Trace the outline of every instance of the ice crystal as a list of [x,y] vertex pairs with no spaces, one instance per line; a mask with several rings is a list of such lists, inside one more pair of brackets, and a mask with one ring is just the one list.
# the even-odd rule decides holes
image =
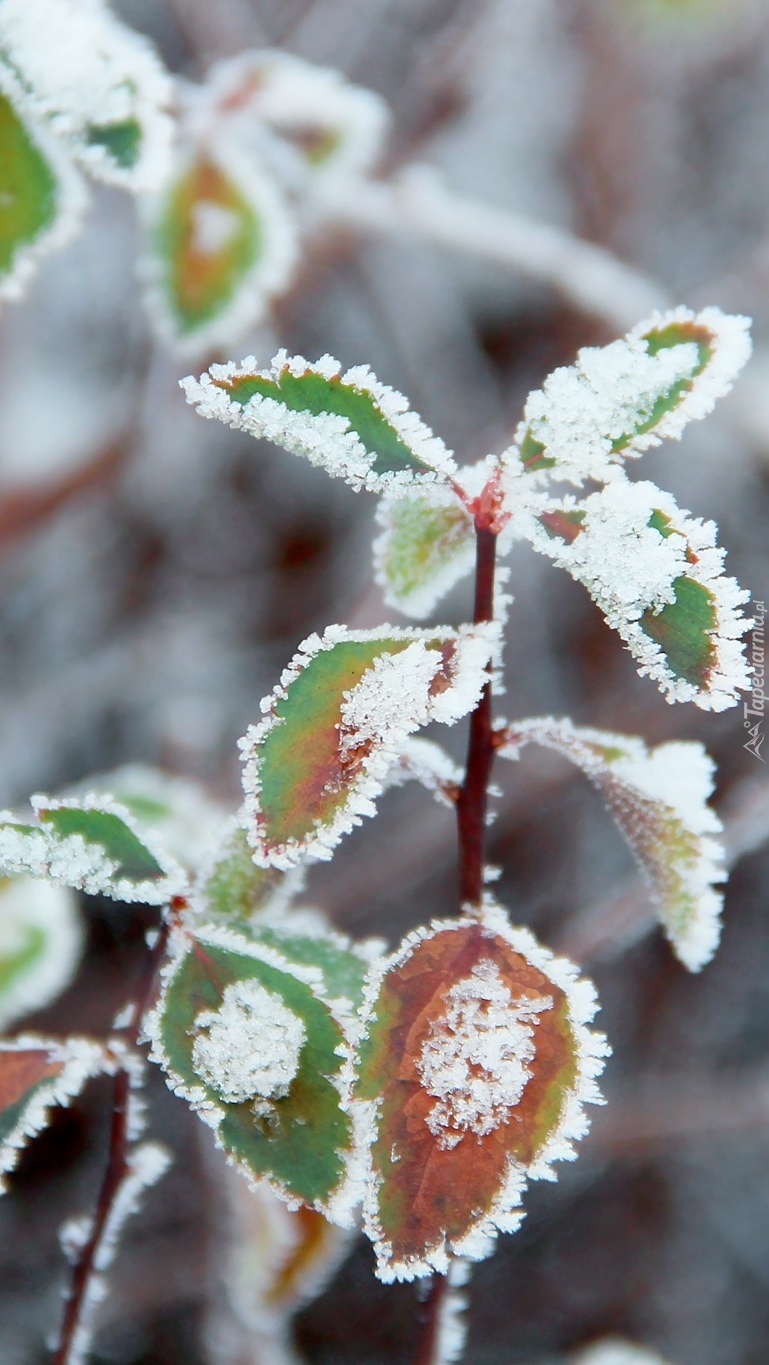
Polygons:
[[240,980],[226,987],[219,1010],[202,1012],[195,1020],[195,1028],[201,1030],[193,1045],[193,1065],[202,1078],[229,1103],[238,1103],[258,1097],[267,1099],[285,1097],[297,1072],[300,1054],[306,1040],[306,1029],[301,1019],[285,1005],[280,996],[252,980]]
[[484,1136],[506,1121],[512,1108],[518,1103],[532,1074],[530,1064],[535,1056],[534,1033],[538,1014],[554,1005],[551,997],[513,999],[494,962],[484,961],[475,966],[470,977],[456,983],[448,993],[446,1013],[432,1024],[415,1065],[427,1091],[438,1099],[426,1121],[441,1148],[451,1148],[461,1141],[466,1131]]

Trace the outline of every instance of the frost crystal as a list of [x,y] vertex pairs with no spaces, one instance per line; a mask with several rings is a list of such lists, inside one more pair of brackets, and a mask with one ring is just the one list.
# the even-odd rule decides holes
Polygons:
[[196,1029],[204,1030],[195,1040],[192,1053],[193,1065],[200,1076],[230,1103],[239,1103],[256,1097],[281,1098],[286,1095],[298,1069],[300,1053],[306,1039],[306,1030],[303,1021],[287,1007],[280,997],[253,980],[240,980],[225,988],[219,1010],[202,1012],[195,1020]]
[[432,1025],[415,1065],[426,1089],[439,1100],[426,1119],[442,1150],[456,1146],[468,1131],[482,1136],[491,1132],[507,1119],[512,1108],[518,1103],[532,1074],[530,1064],[535,1055],[534,1034],[538,1014],[553,1007],[552,997],[524,998],[515,1003],[494,962],[486,961],[474,966],[471,976],[456,983],[448,993],[446,1014]]
[[69,144],[77,158],[98,177],[139,191],[156,187],[167,173],[174,126],[167,111],[172,99],[172,82],[148,40],[120,23],[101,0],[4,0],[0,8],[0,50],[18,82],[19,97],[32,115],[47,121],[52,131]]

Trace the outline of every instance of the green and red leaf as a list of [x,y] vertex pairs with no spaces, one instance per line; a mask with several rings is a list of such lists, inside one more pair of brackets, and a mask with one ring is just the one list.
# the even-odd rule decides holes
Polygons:
[[498,907],[487,906],[479,916],[435,923],[409,936],[395,954],[372,972],[363,1013],[354,1101],[360,1107],[359,1128],[367,1133],[370,1167],[364,1216],[367,1231],[375,1245],[379,1276],[385,1280],[413,1278],[446,1269],[452,1254],[481,1260],[497,1230],[514,1230],[521,1221],[520,1197],[529,1177],[552,1175],[549,1162],[574,1155],[570,1142],[588,1129],[581,1105],[600,1100],[595,1081],[607,1049],[602,1037],[584,1028],[595,1012],[594,992],[569,963],[552,957],[526,930],[513,930]]
[[214,365],[198,381],[190,376],[181,382],[188,400],[200,414],[270,441],[325,468],[332,476],[346,479],[354,488],[382,492],[428,481],[450,485],[457,470],[450,452],[411,410],[405,397],[379,382],[365,365],[345,371],[331,356],[324,356],[315,364],[281,351],[274,357],[270,371],[258,371],[254,357],[248,357],[240,364]]
[[723,826],[707,802],[713,787],[713,763],[699,742],[674,742],[648,749],[638,738],[573,725],[570,720],[545,717],[519,721],[507,728],[499,753],[515,760],[524,744],[534,742],[561,754],[582,769],[601,793],[648,880],[665,933],[681,963],[696,972],[710,960],[718,944],[723,897],[718,885],[725,879],[722,850],[717,838]]
[[[83,1039],[52,1040],[31,1035],[23,1035],[14,1039],[0,1040],[0,1175],[13,1169],[17,1163],[21,1149],[46,1126],[50,1110],[56,1106],[66,1106],[79,1094],[89,1079],[101,1072],[113,1072],[115,1062],[102,1045]],[[0,1177],[0,1192],[6,1185]]]
[[381,792],[406,740],[416,729],[434,719],[450,724],[472,709],[481,693],[497,631],[480,627],[427,632],[387,626],[357,633],[335,625],[303,642],[274,693],[261,703],[266,719],[248,732],[241,744],[245,761],[244,782],[247,798],[242,820],[259,864],[290,868],[306,856],[327,859],[340,838],[374,810],[373,801]]
[[148,224],[148,239],[144,270],[149,283],[148,303],[162,333],[184,351],[195,352],[208,347],[229,345],[264,316],[272,298],[287,288],[296,260],[296,227],[279,187],[260,165],[228,144],[212,149],[209,145],[183,157],[161,194],[152,202]]
[[342,1026],[323,996],[319,972],[297,966],[270,947],[229,931],[207,926],[194,933],[178,932],[159,1001],[144,1025],[153,1045],[152,1057],[165,1069],[171,1086],[201,1113],[230,1159],[255,1181],[266,1180],[289,1204],[306,1203],[343,1223],[349,1219],[348,1168],[352,1147],[352,1128],[340,1102],[340,1072],[347,1050]]

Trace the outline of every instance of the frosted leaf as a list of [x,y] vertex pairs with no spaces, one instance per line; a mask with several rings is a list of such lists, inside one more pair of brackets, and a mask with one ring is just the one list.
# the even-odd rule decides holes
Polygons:
[[382,529],[373,546],[375,578],[382,590],[386,604],[415,619],[422,619],[430,614],[441,599],[463,577],[472,572],[475,562],[475,530],[472,518],[455,493],[439,487],[431,487],[400,495],[383,495],[377,510],[377,522]]
[[366,365],[344,370],[331,356],[324,356],[315,364],[281,350],[273,359],[270,371],[259,371],[253,356],[238,364],[214,365],[198,381],[190,376],[180,382],[188,400],[200,414],[272,442],[325,468],[330,475],[344,479],[355,488],[382,492],[428,481],[449,484],[457,471],[451,453],[413,411],[403,396],[379,382]]
[[263,868],[255,864],[245,830],[237,817],[232,817],[218,832],[218,840],[213,853],[204,861],[190,898],[192,914],[201,920],[230,923],[242,928],[262,921],[266,912],[273,912],[276,917],[281,917],[303,889],[304,879],[301,868],[286,872],[276,868]]
[[481,910],[454,921],[437,921],[409,935],[398,950],[372,967],[367,984],[351,1103],[361,1148],[368,1162],[363,1224],[376,1249],[378,1275],[384,1280],[409,1279],[447,1269],[453,1255],[479,1260],[490,1253],[497,1230],[514,1231],[522,1221],[521,1198],[529,1178],[553,1178],[551,1162],[574,1157],[572,1142],[588,1130],[583,1105],[601,1100],[596,1084],[607,1050],[604,1038],[586,1028],[596,1010],[595,992],[570,963],[554,957],[525,930],[512,928],[502,910],[488,899]]
[[70,984],[82,952],[83,931],[74,896],[66,888],[35,879],[22,878],[0,883],[0,1029],[6,1029],[11,1022],[33,1010],[41,1008],[58,995]]
[[666,1361],[655,1352],[645,1347],[617,1338],[608,1338],[583,1349],[571,1357],[572,1365],[667,1365]]
[[89,795],[80,800],[56,800],[41,795],[31,799],[40,825],[21,824],[10,812],[0,813],[0,875],[12,876],[27,875],[51,880],[90,894],[103,894],[120,901],[160,905],[187,889],[187,878],[173,860],[156,848],[153,838],[139,834],[129,811],[105,796]]
[[749,319],[726,315],[711,306],[696,314],[685,308],[658,313],[638,324],[626,337],[603,348],[585,348],[579,352],[574,366],[557,369],[528,399],[515,444],[503,457],[508,471],[510,507],[514,513],[518,498],[527,498],[526,477],[535,474],[541,483],[544,471],[579,486],[590,478],[603,481],[612,477],[619,461],[639,454],[667,438],[679,438],[688,421],[705,417],[728,390],[750,354]]
[[236,1174],[225,1180],[229,1218],[225,1272],[222,1279],[229,1302],[239,1321],[253,1334],[263,1334],[284,1346],[290,1335],[292,1314],[307,1301],[319,1294],[339,1265],[350,1244],[350,1232],[337,1228],[316,1211],[305,1207],[293,1211],[264,1184],[250,1191]]
[[286,908],[274,902],[253,917],[245,931],[253,942],[271,947],[287,961],[303,971],[310,969],[317,972],[324,996],[334,1006],[337,1016],[346,1028],[355,1029],[354,1012],[361,1004],[366,973],[371,964],[385,949],[385,941],[377,938],[354,940],[334,928],[322,911],[305,907]]
[[[101,1073],[114,1073],[115,1060],[102,1045],[83,1038],[55,1040],[29,1034],[0,1042],[0,1176],[16,1166],[22,1148],[47,1125],[50,1110],[56,1106],[67,1106],[81,1091],[89,1079]],[[0,1177],[0,1192],[6,1185]]]
[[723,573],[724,551],[716,546],[716,527],[678,508],[673,498],[649,482],[631,483],[622,476],[576,505],[571,499],[540,514],[520,517],[531,543],[585,586],[604,613],[608,624],[618,631],[639,665],[639,674],[655,679],[668,701],[692,701],[702,709],[720,711],[738,702],[738,692],[751,686],[741,638],[749,624],[740,608],[750,595]]
[[0,299],[14,300],[20,297],[40,258],[66,244],[76,233],[80,226],[86,199],[82,179],[61,147],[41,123],[22,111],[17,83],[0,57],[0,143],[3,149],[0,164],[0,199],[3,215],[2,233],[0,237]]
[[450,725],[473,708],[484,686],[487,665],[499,636],[496,627],[479,626],[457,630],[418,631],[387,626],[355,633],[339,625],[304,641],[272,695],[261,703],[265,719],[242,739],[246,801],[242,818],[259,865],[291,868],[306,856],[327,860],[341,837],[374,811],[374,801],[382,791],[409,735],[432,719]]
[[433,792],[440,804],[453,806],[464,777],[464,771],[441,746],[433,741],[420,738],[410,738],[404,744],[397,767],[392,768],[388,776],[388,787],[399,785],[410,780],[416,780],[429,791]]
[[79,798],[86,794],[109,797],[128,810],[140,835],[156,836],[162,847],[188,871],[195,872],[207,863],[221,838],[221,828],[228,817],[228,810],[213,799],[203,785],[143,764],[129,764],[107,773],[92,775],[86,782],[66,789],[63,796]]
[[240,117],[245,125],[265,124],[295,151],[302,164],[315,176],[362,174],[369,171],[379,156],[389,122],[389,111],[384,101],[372,91],[347,83],[337,70],[315,66],[285,52],[254,50],[213,65],[206,78],[206,94],[222,116]]
[[415,1064],[424,1088],[438,1100],[425,1119],[440,1148],[454,1147],[469,1131],[483,1137],[507,1121],[532,1076],[531,1064],[535,1057],[534,1030],[539,1012],[553,1009],[552,996],[515,1001],[494,962],[482,961],[474,966],[470,976],[457,982],[448,993],[444,1014],[433,1020]]
[[25,108],[67,144],[78,160],[96,177],[140,192],[156,187],[168,172],[173,126],[169,111],[173,93],[171,79],[148,40],[119,22],[102,0],[2,0],[0,7],[0,57],[11,70]]
[[286,1006],[280,996],[251,980],[235,982],[225,989],[220,1007],[214,1011],[203,1011],[195,1020],[196,1035],[192,1055],[193,1065],[204,1080],[228,1102],[235,1103],[257,1098],[281,1098],[286,1095],[297,1072],[301,1050],[306,1040],[306,1030],[302,1020]]
[[140,268],[146,282],[146,304],[161,336],[186,355],[196,355],[217,347],[229,347],[264,317],[272,299],[287,289],[297,261],[297,228],[279,186],[254,154],[244,150],[236,141],[221,139],[182,150],[160,191],[145,202],[146,245]]
[[507,740],[498,751],[503,757],[516,758],[523,744],[534,741],[561,754],[580,767],[601,792],[649,882],[665,932],[682,964],[697,972],[710,960],[718,944],[723,896],[717,887],[725,878],[722,849],[717,836],[722,832],[721,822],[707,802],[713,788],[713,763],[699,742],[673,742],[648,749],[640,739],[573,725],[568,719],[542,718],[517,722],[507,730]]
[[351,1221],[356,1192],[351,1186],[352,1133],[350,1119],[341,1111],[341,1068],[349,1050],[342,1021],[347,1021],[325,997],[322,973],[315,967],[294,962],[270,945],[225,928],[203,925],[193,933],[181,928],[172,935],[159,1000],[143,1024],[152,1046],[151,1057],[163,1067],[169,1083],[213,1129],[218,1144],[252,1182],[267,1179],[273,1190],[293,1207],[304,1202],[347,1226]]

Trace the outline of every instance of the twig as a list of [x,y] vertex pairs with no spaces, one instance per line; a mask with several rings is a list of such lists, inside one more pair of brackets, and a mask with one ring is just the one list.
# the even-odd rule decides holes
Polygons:
[[[91,1232],[79,1253],[73,1268],[69,1292],[66,1299],[59,1342],[52,1359],[54,1365],[70,1365],[76,1361],[82,1324],[91,1295],[90,1291],[98,1269],[99,1253],[104,1241],[113,1208],[122,1185],[129,1173],[129,1156],[132,1143],[129,1118],[129,1106],[131,1095],[131,1071],[127,1061],[117,1072],[114,1087],[108,1163],[97,1199]],[[137,995],[123,1037],[129,1056],[138,1043],[143,1018],[151,999],[158,970],[165,955],[172,919],[162,921],[157,938],[145,961]],[[182,905],[176,904],[172,908],[178,911]]]
[[510,211],[498,209],[450,192],[429,167],[413,167],[392,183],[357,180],[325,189],[322,210],[341,225],[369,232],[412,233],[432,242],[477,255],[556,288],[575,307],[601,320],[613,332],[624,332],[656,308],[670,306],[665,289],[603,248],[565,230]]
[[441,1318],[441,1309],[448,1290],[448,1276],[436,1273],[432,1278],[426,1297],[421,1306],[419,1335],[412,1365],[434,1365]]
[[[491,680],[489,679],[471,719],[465,778],[457,802],[459,846],[459,888],[461,905],[479,905],[483,895],[488,788],[494,757]],[[493,620],[494,581],[496,558],[496,533],[478,526],[476,533],[477,548],[474,623],[478,624]]]

